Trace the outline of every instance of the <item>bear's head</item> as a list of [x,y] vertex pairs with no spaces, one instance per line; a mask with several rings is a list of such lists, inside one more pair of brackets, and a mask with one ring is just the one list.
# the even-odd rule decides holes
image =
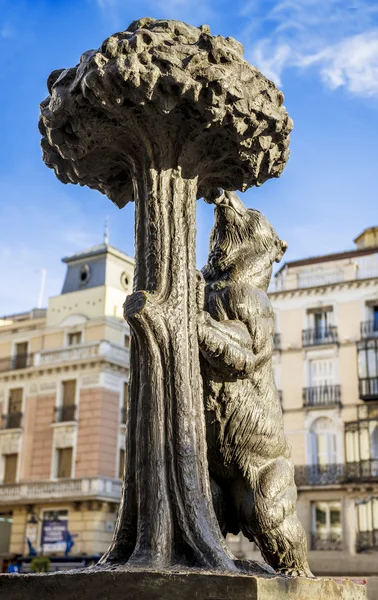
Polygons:
[[273,263],[281,260],[287,248],[287,243],[280,239],[272,226],[260,211],[246,208],[235,192],[221,192],[215,197],[205,199],[207,201],[215,204],[215,222],[210,237],[210,243],[208,260],[203,272],[205,279],[208,283],[221,280],[228,280],[244,282],[256,287],[266,290],[270,281]]

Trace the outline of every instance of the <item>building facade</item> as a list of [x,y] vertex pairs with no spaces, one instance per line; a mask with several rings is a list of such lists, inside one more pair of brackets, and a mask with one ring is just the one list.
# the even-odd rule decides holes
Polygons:
[[[378,573],[378,227],[366,229],[355,241],[355,250],[286,263],[275,276],[270,295],[276,318],[275,352],[273,360],[277,386],[281,396],[286,434],[291,444],[298,489],[298,513],[307,533],[310,566],[316,575],[370,575]],[[254,546],[238,536],[230,541],[234,551],[241,555],[257,558]]]
[[0,325],[0,519],[0,570],[6,570],[9,561],[34,551],[56,557],[63,564],[65,554],[77,558],[77,565],[101,555],[110,542],[121,493],[121,478],[124,462],[125,410],[128,395],[129,329],[123,318],[122,309],[125,295],[131,291],[133,272],[133,259],[108,244],[104,243],[79,254],[63,259],[68,268],[61,295],[49,299],[48,308],[2,318]]
[[[98,558],[110,544],[120,498],[124,456],[125,419],[128,396],[129,329],[121,314],[125,295],[131,291],[133,259],[106,243],[65,259],[67,271],[61,295],[49,299],[48,309],[6,317],[0,321],[0,570],[16,557],[29,556],[30,549],[51,556],[64,568],[67,552],[77,566]],[[273,363],[282,405],[286,433],[291,444],[298,489],[298,513],[307,533],[310,566],[316,575],[368,576],[378,573],[378,228],[366,229],[356,240],[356,250],[286,263],[275,276],[270,293],[277,323]],[[241,536],[229,536],[229,545],[237,557],[261,559],[256,547]]]

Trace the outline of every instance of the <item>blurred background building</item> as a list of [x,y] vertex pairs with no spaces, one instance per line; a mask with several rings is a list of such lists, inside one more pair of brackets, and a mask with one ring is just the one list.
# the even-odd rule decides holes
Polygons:
[[[129,329],[121,314],[125,295],[131,291],[133,259],[111,246],[106,239],[103,244],[62,260],[68,265],[61,295],[50,298],[47,310],[38,309],[0,319],[0,403],[2,416],[0,434],[0,564],[5,571],[9,561],[17,559],[27,571],[31,551],[51,556],[54,568],[81,566],[96,560],[111,541],[121,490],[121,479],[124,463],[125,412],[128,394]],[[273,362],[284,414],[286,433],[291,443],[298,488],[298,512],[308,537],[310,566],[315,574],[367,576],[378,573],[378,226],[364,231],[355,241],[355,250],[285,263],[276,275],[269,291],[276,318],[275,352]],[[237,557],[260,558],[255,546],[240,536],[230,536],[229,543]]]
[[50,298],[48,308],[5,317],[0,322],[0,484],[0,570],[7,570],[8,562],[40,551],[52,558],[56,567],[81,566],[97,559],[107,547],[111,539],[121,492],[121,478],[124,464],[125,410],[128,395],[129,329],[121,313],[126,293],[130,293],[133,274],[133,260],[106,242],[64,259],[67,269],[61,295]]
[[[366,230],[356,238],[354,250],[289,262],[283,265],[274,278],[270,294],[276,320],[275,350],[273,363],[284,414],[285,430],[291,445],[298,489],[298,513],[307,533],[310,565],[316,575],[369,575],[378,573],[378,226]],[[240,536],[231,537],[230,544],[238,555],[257,558],[256,548]]]

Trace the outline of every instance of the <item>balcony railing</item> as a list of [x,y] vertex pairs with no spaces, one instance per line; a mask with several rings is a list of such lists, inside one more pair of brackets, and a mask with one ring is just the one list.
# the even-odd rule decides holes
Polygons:
[[109,361],[118,363],[124,366],[129,366],[129,350],[122,346],[118,346],[105,341],[86,344],[82,344],[65,348],[59,348],[42,352],[36,356],[35,365],[52,365],[63,362],[74,362],[84,360],[102,358]]
[[303,388],[303,401],[304,407],[310,408],[313,407],[320,407],[335,406],[340,405],[341,401],[341,390],[340,385],[321,385],[323,386],[318,386]]
[[371,400],[378,399],[378,377],[371,377],[367,378],[359,378],[359,396],[361,400]]
[[339,484],[365,481],[378,481],[378,459],[369,459],[356,462],[341,464],[309,465],[295,466],[295,479],[297,487],[335,485]]
[[311,550],[323,551],[336,550],[342,550],[343,545],[342,532],[318,532],[311,534]]
[[278,351],[279,350],[281,349],[281,336],[279,333],[275,333],[274,336],[274,350]]
[[60,423],[74,421],[76,420],[76,405],[74,404],[70,404],[72,405],[60,406],[55,408],[55,421],[56,423]]
[[118,479],[114,479],[102,477],[93,478],[70,479],[55,481],[48,481],[32,482],[20,484],[10,484],[0,486],[0,504],[5,504],[22,503],[40,500],[50,500],[75,499],[79,500],[86,499],[101,499],[119,502],[121,498],[122,482]]
[[22,419],[23,413],[21,412],[13,412],[15,413],[7,414],[2,416],[1,425],[1,429],[3,430],[14,429],[20,429],[22,426]]
[[356,538],[356,550],[358,553],[373,550],[378,551],[378,530],[371,530],[373,531],[358,532]]
[[367,320],[369,321],[365,321],[361,322],[360,326],[361,330],[361,338],[364,339],[372,337],[378,337],[378,322],[375,320]]
[[4,372],[14,370],[28,368],[33,366],[33,360],[34,354],[23,354],[21,355],[17,355],[12,357],[8,357],[0,360],[0,372]]
[[333,344],[338,342],[337,326],[330,326],[328,327],[302,330],[302,345],[305,347],[318,345]]

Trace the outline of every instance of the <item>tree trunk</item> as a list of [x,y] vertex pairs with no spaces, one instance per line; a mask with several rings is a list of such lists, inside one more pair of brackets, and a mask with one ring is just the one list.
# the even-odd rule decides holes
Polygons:
[[179,169],[159,172],[152,170],[140,181],[136,204],[136,265],[133,294],[125,302],[125,315],[131,327],[131,379],[129,408],[127,422],[127,452],[123,496],[113,542],[102,562],[125,563],[147,568],[168,568],[172,565],[187,565],[217,570],[235,570],[234,563],[221,534],[213,509],[207,465],[202,384],[199,366],[196,319],[195,221],[197,181],[183,179]]

